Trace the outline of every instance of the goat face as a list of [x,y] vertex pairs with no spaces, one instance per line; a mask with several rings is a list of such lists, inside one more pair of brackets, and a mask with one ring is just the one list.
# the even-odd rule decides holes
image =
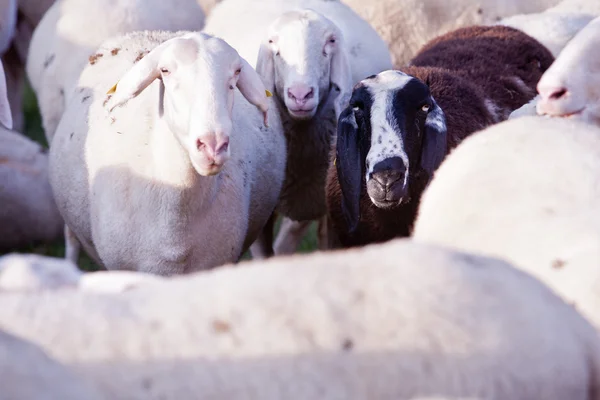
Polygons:
[[360,214],[359,205],[363,182],[366,182],[366,191],[372,203],[379,208],[390,209],[409,202],[411,195],[410,178],[426,172],[428,181],[446,155],[446,126],[444,114],[431,95],[428,86],[416,78],[398,71],[389,70],[363,80],[355,87],[348,107],[341,113],[338,123],[336,165],[342,196],[342,209],[352,232],[356,228]]

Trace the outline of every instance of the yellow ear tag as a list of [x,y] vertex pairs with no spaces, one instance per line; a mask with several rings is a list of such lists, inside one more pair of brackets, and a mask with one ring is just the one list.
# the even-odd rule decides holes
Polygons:
[[336,166],[337,158],[338,157],[334,158],[334,161],[333,165]]
[[116,87],[117,89],[118,82],[112,86],[107,92],[107,94],[112,94],[116,92]]
[[272,97],[272,93],[268,90],[265,90],[267,98],[268,97]]

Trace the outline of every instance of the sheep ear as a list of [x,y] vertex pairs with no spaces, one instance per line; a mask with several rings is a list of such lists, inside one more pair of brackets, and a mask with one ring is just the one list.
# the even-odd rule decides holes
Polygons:
[[336,155],[335,164],[342,196],[341,201],[341,209],[347,224],[349,233],[354,232],[358,226],[360,215],[360,195],[362,183],[362,175],[364,159],[360,145],[359,128],[352,108],[348,106],[340,115],[337,127],[337,134]]
[[341,36],[338,40],[338,46],[332,57],[330,75],[330,83],[335,86],[339,93],[334,102],[334,107],[336,118],[340,116],[342,111],[347,107],[351,96],[352,86],[352,80],[351,71],[348,58],[341,39]]
[[120,80],[107,91],[107,94],[112,94],[109,104],[109,112],[117,107],[125,104],[130,100],[137,96],[156,79],[160,76],[160,71],[158,68],[158,63],[161,55],[166,48],[172,44],[172,40],[168,40],[155,48],[151,51],[126,72]]
[[432,178],[435,171],[443,161],[447,151],[447,131],[445,115],[442,110],[434,100],[425,122],[425,133],[423,140],[421,158],[421,168],[428,173],[430,180]]
[[0,61],[0,123],[10,130],[13,128],[13,123],[11,109],[10,104],[8,99],[6,77],[3,65]]
[[246,60],[241,57],[240,58],[242,65],[240,75],[238,79],[237,86],[242,94],[250,103],[254,105],[262,111],[264,116],[264,122],[267,127],[267,115],[269,107],[269,103],[267,98],[271,96],[271,94],[265,87],[259,75]]
[[274,77],[274,68],[273,53],[271,49],[268,44],[262,43],[260,46],[256,66],[256,71],[260,76],[267,90],[274,92],[275,88]]

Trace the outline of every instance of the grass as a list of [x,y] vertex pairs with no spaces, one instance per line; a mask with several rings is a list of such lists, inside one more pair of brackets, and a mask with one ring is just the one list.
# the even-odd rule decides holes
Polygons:
[[[23,101],[25,124],[24,134],[39,143],[44,147],[48,146],[41,123],[41,119],[37,102],[35,95],[28,84],[26,86]],[[34,244],[21,248],[11,249],[6,253],[11,252],[32,253],[56,257],[64,257],[65,252],[64,241],[65,240],[61,239],[54,243]],[[299,252],[304,253],[314,251],[317,247],[316,230],[317,232],[317,224],[313,223],[298,249]],[[94,271],[100,269],[82,250],[78,265],[83,271]],[[251,259],[249,253],[246,253],[242,259]],[[275,227],[277,232],[279,228],[279,220]]]

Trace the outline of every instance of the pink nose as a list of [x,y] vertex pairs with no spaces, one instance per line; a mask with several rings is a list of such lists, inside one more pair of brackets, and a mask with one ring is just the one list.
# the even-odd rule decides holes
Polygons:
[[538,90],[540,94],[542,99],[546,101],[553,101],[562,99],[566,97],[570,93],[565,87],[559,86],[557,87],[539,87]]
[[307,86],[309,85],[299,84],[298,85],[294,85],[289,88],[287,92],[288,97],[296,103],[300,105],[303,105],[310,99],[314,96],[314,88]]
[[225,155],[228,149],[229,142],[229,138],[227,136],[210,134],[197,139],[196,144],[197,150],[200,152],[204,152],[207,159],[214,164],[218,164],[222,162],[221,156]]

